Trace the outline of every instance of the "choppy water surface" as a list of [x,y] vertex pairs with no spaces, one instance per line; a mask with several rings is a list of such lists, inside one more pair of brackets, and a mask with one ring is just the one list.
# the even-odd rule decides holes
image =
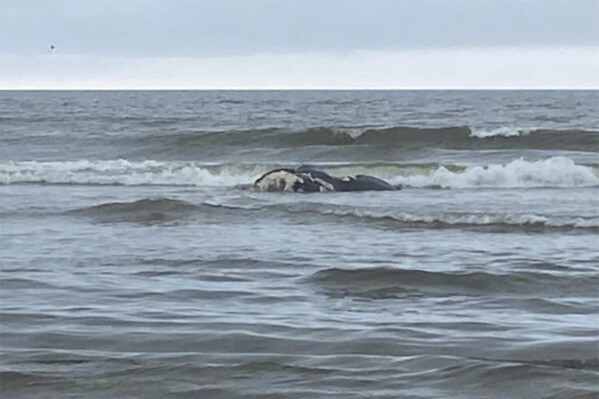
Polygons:
[[[1,92],[0,139],[1,326],[0,389],[3,398],[280,398],[595,398],[599,396],[599,116],[597,91],[471,92],[307,92]],[[303,163],[319,166],[336,175],[368,173],[405,186],[400,192],[293,194],[253,192],[243,187],[271,167],[296,166]]]

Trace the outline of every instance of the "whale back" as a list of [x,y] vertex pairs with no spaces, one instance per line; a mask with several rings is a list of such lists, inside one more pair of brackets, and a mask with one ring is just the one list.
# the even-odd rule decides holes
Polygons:
[[342,186],[341,191],[387,191],[400,189],[400,186],[394,186],[387,182],[381,179],[372,176],[364,175],[357,175],[353,178],[349,178],[349,180],[342,180]]
[[340,178],[334,177],[323,171],[309,165],[303,165],[295,169],[282,168],[269,171],[258,178],[254,183],[254,189],[257,191],[274,192],[323,192],[346,191],[370,191],[399,190],[402,186],[394,186],[383,180],[372,176],[364,175],[358,175],[354,177],[348,177]]

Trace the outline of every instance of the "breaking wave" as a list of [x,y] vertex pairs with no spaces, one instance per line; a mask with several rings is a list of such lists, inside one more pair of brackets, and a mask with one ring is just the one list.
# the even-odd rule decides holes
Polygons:
[[247,183],[253,173],[246,173],[242,165],[231,170],[225,165],[218,166],[204,165],[193,163],[161,162],[149,160],[138,162],[123,160],[116,160],[96,161],[82,160],[80,161],[52,162],[12,162],[0,164],[0,184],[20,183],[75,184],[90,185],[135,185],[208,186],[223,186]]
[[[112,160],[100,161],[81,160],[64,162],[41,162],[33,161],[0,163],[0,184],[31,183],[56,184],[105,185],[157,185],[180,186],[232,186],[250,184],[260,175],[273,168],[296,165],[238,163],[208,164],[189,162],[173,162]],[[495,164],[480,166],[467,166],[451,164],[421,163],[358,163],[354,164],[332,163],[314,165],[334,175],[340,176],[360,174],[368,174],[410,187],[429,188],[467,188],[490,187],[510,188],[519,187],[599,187],[599,165],[589,165],[577,164],[568,157],[552,157],[538,161],[514,160],[506,164]]]
[[461,171],[453,171],[444,166],[440,166],[430,174],[404,176],[393,179],[398,183],[414,187],[426,187],[435,186],[445,188],[494,187],[574,187],[599,186],[599,169],[595,166],[581,165],[566,157],[552,157],[547,159],[532,162],[521,159],[514,160],[506,164],[499,164],[480,166],[470,166]]
[[465,126],[430,128],[403,126],[380,128],[348,127],[330,127],[326,126],[309,128],[301,131],[287,131],[283,129],[273,128],[254,130],[234,130],[210,132],[193,131],[164,135],[155,135],[136,140],[136,145],[142,145],[146,148],[155,148],[158,153],[177,153],[181,151],[216,149],[222,147],[267,148],[278,148],[316,146],[344,146],[353,145],[390,146],[402,148],[495,149],[551,149],[599,152],[599,132],[588,130],[556,130],[513,127],[508,126],[489,128],[477,128]]
[[500,137],[516,137],[530,134],[535,129],[527,129],[515,127],[511,127],[503,126],[503,127],[488,129],[490,128],[475,128],[471,129],[471,137],[481,138]]

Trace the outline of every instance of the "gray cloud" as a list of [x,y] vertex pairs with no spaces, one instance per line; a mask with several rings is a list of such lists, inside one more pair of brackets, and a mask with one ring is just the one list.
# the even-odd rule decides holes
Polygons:
[[89,54],[132,57],[213,56],[318,52],[343,52],[355,50],[394,50],[426,48],[507,46],[566,46],[599,45],[599,1],[589,0],[486,1],[476,0],[362,1],[321,0],[317,1],[173,1],[165,0],[143,1],[63,1],[3,0],[0,6],[0,54],[32,54],[44,52],[51,43],[55,44],[58,52],[73,54]]

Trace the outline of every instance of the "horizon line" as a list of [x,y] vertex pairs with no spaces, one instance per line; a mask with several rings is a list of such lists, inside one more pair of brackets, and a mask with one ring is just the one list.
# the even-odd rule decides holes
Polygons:
[[66,88],[6,88],[0,87],[0,91],[595,91],[599,90],[599,86],[586,88],[576,87],[470,87],[397,87],[387,88],[365,87],[346,88],[324,87],[303,88],[299,87],[263,88],[249,88],[245,87],[235,88],[210,87],[206,88],[184,88],[180,87],[160,88],[145,87],[105,88],[92,87],[88,88],[82,87]]

